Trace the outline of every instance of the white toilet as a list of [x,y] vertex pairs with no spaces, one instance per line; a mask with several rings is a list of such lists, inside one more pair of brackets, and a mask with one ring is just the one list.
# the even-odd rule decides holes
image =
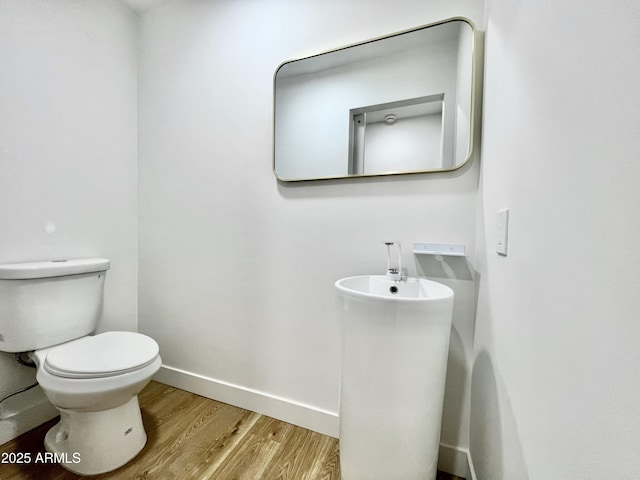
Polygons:
[[60,412],[62,420],[45,435],[45,447],[68,470],[83,475],[95,475],[113,470],[125,464],[141,451],[147,441],[137,396],[161,366],[158,344],[152,339],[142,334],[127,332],[108,332],[91,336],[101,315],[105,274],[110,266],[109,260],[97,258],[0,265],[0,352],[27,352],[37,365],[37,380],[47,397]]

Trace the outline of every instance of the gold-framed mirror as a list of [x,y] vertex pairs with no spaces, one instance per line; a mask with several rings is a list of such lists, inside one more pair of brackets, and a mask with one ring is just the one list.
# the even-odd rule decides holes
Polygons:
[[470,159],[473,148],[476,84],[476,32],[473,23],[466,18],[456,17],[311,56],[281,63],[274,76],[274,121],[273,170],[279,181],[298,181],[448,171],[458,169]]

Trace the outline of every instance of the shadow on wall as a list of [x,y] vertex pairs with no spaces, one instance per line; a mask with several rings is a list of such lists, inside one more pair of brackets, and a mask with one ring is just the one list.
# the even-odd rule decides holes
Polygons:
[[468,396],[467,390],[468,376],[467,357],[464,349],[464,345],[460,334],[455,327],[452,327],[447,365],[447,378],[445,386],[442,420],[442,426],[441,441],[447,444],[456,446],[465,445],[464,440],[464,432],[461,432],[461,419],[464,418],[467,402],[465,398],[465,392]]
[[449,279],[473,281],[474,276],[466,257],[433,255],[415,255],[419,274],[427,276],[429,278],[443,280]]
[[510,402],[504,388],[500,388],[498,382],[490,356],[486,350],[481,350],[475,361],[472,373],[470,435],[470,449],[476,474],[478,480],[528,480],[529,476],[519,435]]
[[471,348],[475,321],[476,301],[476,289],[473,272],[466,257],[427,255],[414,255],[418,276],[438,281],[451,287],[455,292],[453,312],[453,318],[448,356],[442,423],[441,441],[445,444],[466,447],[468,446],[471,362],[472,354]]

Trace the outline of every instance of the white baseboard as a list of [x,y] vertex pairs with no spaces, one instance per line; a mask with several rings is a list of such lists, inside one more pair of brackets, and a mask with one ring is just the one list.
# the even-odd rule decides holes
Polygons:
[[469,450],[442,443],[440,443],[438,463],[438,469],[445,472],[464,478],[467,480],[477,480],[473,467]]
[[467,450],[467,454],[469,467],[468,475],[470,475],[466,478],[469,480],[477,480],[477,478],[474,467],[471,454],[470,455],[470,451]]
[[163,365],[159,371],[153,378],[157,381],[194,393],[278,419],[327,435],[337,438],[339,431],[339,421],[337,412],[333,412],[285,398],[227,382],[200,375],[172,367]]
[[[249,388],[204,376],[169,366],[163,365],[153,379],[159,382],[209,398],[236,406],[265,415],[327,435],[338,438],[339,434],[339,418],[338,413],[329,411],[281,397]],[[471,480],[477,480],[473,468],[468,450],[462,448],[440,443],[438,467],[442,471]]]
[[55,407],[48,401],[39,387],[37,387],[29,391],[10,399],[7,403],[11,402],[3,412],[6,416],[0,420],[0,445],[4,444],[30,430],[35,428],[57,416],[59,413]]

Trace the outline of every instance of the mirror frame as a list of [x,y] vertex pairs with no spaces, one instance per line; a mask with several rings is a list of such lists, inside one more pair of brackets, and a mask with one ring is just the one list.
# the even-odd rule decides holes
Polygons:
[[[467,164],[473,156],[476,133],[476,123],[478,87],[478,32],[473,22],[465,17],[452,17],[446,19],[362,41],[304,57],[291,59],[283,62],[276,68],[273,78],[273,112],[272,155],[272,171],[278,181],[290,183],[323,180],[350,179],[378,177],[397,175],[407,175],[429,173],[443,173],[458,170]],[[390,38],[449,23],[456,21],[461,21],[466,23],[470,26],[472,35],[472,43],[471,56],[472,60],[471,73],[471,89],[469,133],[469,147],[465,160],[453,167],[449,168],[403,171],[393,171],[381,173],[340,175],[333,176],[306,178],[281,178],[276,171],[276,148],[275,144],[276,138],[276,82],[278,72],[284,65],[298,61],[305,60]],[[345,161],[350,160],[346,157]]]

